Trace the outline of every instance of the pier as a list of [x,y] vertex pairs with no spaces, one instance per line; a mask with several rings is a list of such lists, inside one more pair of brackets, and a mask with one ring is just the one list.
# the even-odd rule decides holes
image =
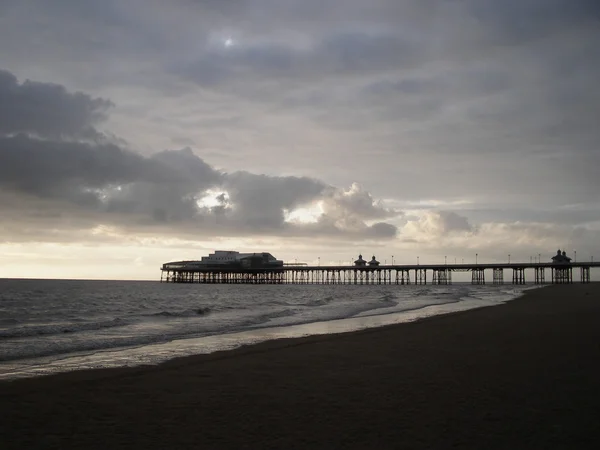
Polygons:
[[[298,284],[385,285],[423,285],[427,284],[442,285],[452,284],[452,273],[471,272],[471,284],[482,285],[488,283],[500,285],[506,283],[521,285],[531,282],[537,284],[569,284],[574,282],[589,283],[591,268],[600,267],[600,263],[596,262],[541,263],[437,264],[359,266],[354,265],[314,266],[296,264],[273,268],[227,268],[203,267],[184,262],[165,263],[161,268],[161,282],[174,283],[231,284]],[[532,279],[526,279],[526,269],[533,274]],[[510,277],[505,279],[506,271]]]

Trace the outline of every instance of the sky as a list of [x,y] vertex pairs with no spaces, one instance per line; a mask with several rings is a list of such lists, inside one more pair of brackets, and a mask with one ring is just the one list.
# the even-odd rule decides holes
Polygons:
[[351,263],[359,254],[390,264],[470,262],[522,261],[550,259],[560,247],[579,261],[600,258],[600,89],[600,4],[595,0],[289,0],[0,0],[0,277],[159,279],[162,262],[197,259],[215,250],[266,251],[285,261],[327,264]]

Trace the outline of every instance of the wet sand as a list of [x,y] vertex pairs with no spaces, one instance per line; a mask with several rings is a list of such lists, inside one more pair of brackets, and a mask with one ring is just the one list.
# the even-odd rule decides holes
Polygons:
[[268,342],[231,351],[183,358],[153,367],[84,371],[0,383],[0,449],[75,448],[95,449],[306,448],[348,449],[405,448],[542,448],[596,448],[600,443],[600,284],[548,287],[529,291],[523,298],[498,306],[434,317],[416,322],[349,333]]

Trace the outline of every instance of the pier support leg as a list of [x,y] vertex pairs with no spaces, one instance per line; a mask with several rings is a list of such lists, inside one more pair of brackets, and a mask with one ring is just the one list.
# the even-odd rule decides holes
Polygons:
[[580,268],[581,273],[580,271],[581,276],[580,279],[581,279],[581,283],[590,283],[590,268],[589,266],[585,266]]
[[472,270],[472,284],[477,285],[481,285],[485,284],[485,270],[483,269],[478,268]]
[[395,269],[395,284],[398,284],[402,285],[406,284],[410,284],[410,274],[409,270],[403,270]]
[[525,268],[513,268],[513,284],[515,284],[520,285],[525,284]]
[[432,284],[436,284],[445,285],[451,284],[451,270],[449,269],[443,268],[445,269],[433,269],[433,273]]
[[542,267],[536,267],[535,270],[535,284],[544,284],[545,282],[545,269]]
[[572,284],[572,267],[552,267],[552,284]]
[[501,268],[493,268],[493,284],[495,285],[499,285],[503,284],[503,269]]

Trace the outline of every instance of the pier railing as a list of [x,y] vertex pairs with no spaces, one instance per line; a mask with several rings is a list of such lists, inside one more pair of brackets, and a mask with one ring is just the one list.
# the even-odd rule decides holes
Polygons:
[[[573,270],[578,269],[580,283],[587,283],[591,281],[591,268],[600,266],[599,262],[578,262],[565,264],[548,263],[458,264],[354,266],[326,266],[290,265],[274,268],[204,268],[198,265],[177,263],[165,264],[161,267],[161,282],[178,283],[229,284],[346,284],[365,285],[452,284],[452,272],[471,272],[471,284],[486,284],[486,274],[492,273],[492,284],[504,284],[504,270],[512,270],[512,284],[522,285],[529,281],[538,284],[573,284]],[[526,269],[533,270],[533,280],[526,280]],[[549,270],[550,276],[545,278]]]

